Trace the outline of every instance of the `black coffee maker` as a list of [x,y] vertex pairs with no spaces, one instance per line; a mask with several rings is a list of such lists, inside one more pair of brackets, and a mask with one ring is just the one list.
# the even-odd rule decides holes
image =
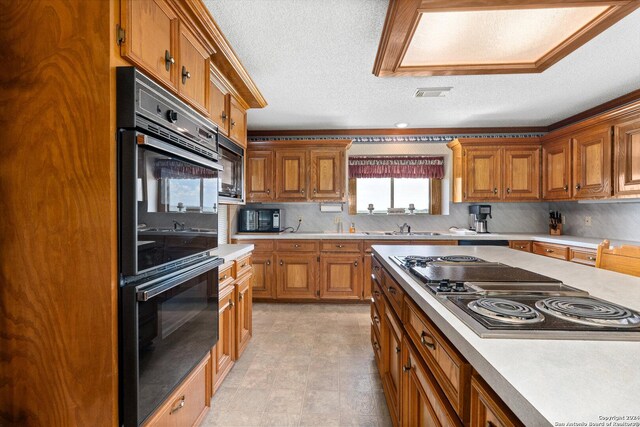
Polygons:
[[491,205],[469,205],[469,228],[479,233],[489,233],[487,223],[487,217],[492,218],[491,213]]

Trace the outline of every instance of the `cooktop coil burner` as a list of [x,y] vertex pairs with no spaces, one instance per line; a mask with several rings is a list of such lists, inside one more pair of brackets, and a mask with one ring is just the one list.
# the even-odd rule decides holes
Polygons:
[[535,305],[538,309],[553,316],[577,323],[594,326],[609,326],[625,328],[631,328],[640,326],[640,314],[618,305],[608,302],[593,298],[585,297],[551,297],[536,302]]
[[449,262],[483,262],[485,261],[473,256],[463,255],[451,255],[449,256],[443,256],[439,258],[440,261]]
[[468,307],[473,311],[478,314],[500,322],[516,324],[531,323],[536,323],[544,320],[544,316],[533,308],[525,304],[515,301],[499,298],[482,298],[468,302]]
[[432,262],[436,259],[435,258],[424,256],[408,256],[404,257],[405,262],[406,261],[424,262],[424,263],[428,262]]

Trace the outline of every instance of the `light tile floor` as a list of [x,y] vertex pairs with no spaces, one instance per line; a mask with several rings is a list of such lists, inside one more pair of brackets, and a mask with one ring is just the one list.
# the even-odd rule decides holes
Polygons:
[[231,427],[236,426],[376,426],[392,426],[370,343],[370,307],[365,305],[275,304],[255,303],[253,310],[253,338],[241,358],[235,365],[213,398],[211,410],[202,425]]

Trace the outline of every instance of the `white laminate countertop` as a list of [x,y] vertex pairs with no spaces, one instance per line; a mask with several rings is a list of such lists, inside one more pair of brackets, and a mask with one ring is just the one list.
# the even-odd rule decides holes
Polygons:
[[[569,285],[588,291],[592,295],[640,311],[640,278],[500,247],[460,246],[409,246],[373,245],[374,253],[390,273],[512,410],[527,426],[564,425],[571,423],[596,423],[604,421],[601,417],[621,416],[640,417],[640,346],[640,342],[515,339],[481,339],[419,283],[388,258],[393,255],[447,255],[458,254],[473,255],[489,261],[496,261],[556,278]],[[639,425],[639,417],[627,424],[592,424],[590,425]]]
[[248,253],[253,251],[255,245],[251,244],[222,244],[212,252],[224,260],[224,262],[232,261]]
[[[339,233],[317,232],[291,233],[239,233],[232,235],[232,239],[241,240],[282,239],[307,239],[311,240],[324,239],[349,239],[372,240],[409,240],[416,241],[421,240],[425,241],[434,240],[531,240],[594,249],[602,242],[605,238],[592,238],[563,235],[559,236],[552,236],[547,234],[525,233],[494,233],[470,235],[464,235],[454,234],[449,231],[438,231],[439,235],[433,236],[411,235],[388,235],[357,233]],[[611,240],[612,246],[629,245],[640,245],[640,242],[617,240]]]

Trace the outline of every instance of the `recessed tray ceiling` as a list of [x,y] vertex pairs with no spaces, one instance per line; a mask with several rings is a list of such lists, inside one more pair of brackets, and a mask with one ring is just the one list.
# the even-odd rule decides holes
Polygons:
[[578,7],[554,8],[439,12],[421,14],[418,25],[400,66],[489,64],[534,63],[565,41],[583,27],[607,10],[608,6]]

